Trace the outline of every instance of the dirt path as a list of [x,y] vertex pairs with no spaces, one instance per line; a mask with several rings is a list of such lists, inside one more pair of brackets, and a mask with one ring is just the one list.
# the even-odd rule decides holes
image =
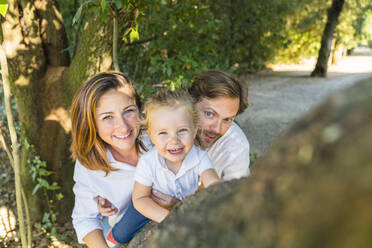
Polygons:
[[292,66],[287,65],[275,67],[275,72],[259,74],[245,79],[249,85],[249,100],[250,104],[248,108],[242,115],[237,118],[238,123],[246,134],[249,140],[251,147],[251,152],[261,156],[270,146],[273,140],[285,132],[289,126],[312,108],[320,103],[331,93],[351,86],[367,78],[372,77],[372,51],[367,49],[356,51],[354,56],[350,56],[340,61],[338,65],[330,68],[327,78],[314,78],[308,77],[314,64],[307,64]]

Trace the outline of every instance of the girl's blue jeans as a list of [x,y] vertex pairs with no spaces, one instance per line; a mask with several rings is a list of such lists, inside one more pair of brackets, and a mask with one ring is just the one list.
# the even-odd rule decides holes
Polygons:
[[122,244],[127,243],[151,220],[144,216],[135,209],[132,200],[131,201],[127,210],[121,219],[114,226],[112,230],[112,233],[114,238],[118,243]]

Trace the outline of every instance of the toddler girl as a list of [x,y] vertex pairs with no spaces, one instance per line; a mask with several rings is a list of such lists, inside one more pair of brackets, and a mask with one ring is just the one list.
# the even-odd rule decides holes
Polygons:
[[207,153],[194,145],[194,140],[197,130],[197,114],[194,109],[191,96],[185,92],[175,92],[163,90],[151,97],[145,104],[145,123],[149,137],[154,145],[154,147],[142,155],[138,163],[135,175],[135,182],[132,197],[132,202],[125,214],[121,219],[108,234],[107,240],[113,244],[128,242],[150,219],[160,223],[169,214],[169,210],[158,205],[151,197],[151,192],[152,188],[163,193],[182,200],[186,197],[194,193],[198,188],[199,178],[205,188],[220,181],[209,159]]

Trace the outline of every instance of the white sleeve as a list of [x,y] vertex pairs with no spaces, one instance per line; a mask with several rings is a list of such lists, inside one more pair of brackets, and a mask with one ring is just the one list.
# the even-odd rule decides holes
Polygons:
[[234,156],[229,156],[229,158],[222,162],[225,162],[224,169],[221,176],[221,179],[225,181],[236,179],[246,176],[250,175],[249,165],[250,163],[249,150],[244,149],[238,153],[234,153]]
[[153,182],[153,177],[151,169],[151,161],[147,161],[145,158],[145,155],[147,154],[145,154],[141,156],[137,165],[135,175],[135,181],[136,181],[146,186],[152,186]]
[[214,168],[210,159],[207,152],[202,151],[202,153],[199,166],[198,168],[199,168],[198,174],[200,175],[205,171],[209,169],[214,169]]
[[92,183],[89,178],[88,170],[84,167],[78,162],[76,162],[75,167],[74,174],[74,178],[75,184],[73,188],[75,196],[75,203],[72,215],[74,229],[75,229],[79,243],[84,243],[82,239],[90,232],[97,229],[103,229],[100,219],[101,217],[98,211],[97,204],[97,194],[93,190]]

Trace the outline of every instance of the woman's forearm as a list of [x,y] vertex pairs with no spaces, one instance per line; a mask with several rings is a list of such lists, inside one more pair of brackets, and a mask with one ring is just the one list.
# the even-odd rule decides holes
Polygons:
[[107,244],[102,231],[103,230],[97,229],[88,233],[83,239],[83,240],[88,247],[91,248],[108,248],[109,246]]
[[159,223],[163,221],[169,213],[170,211],[160,206],[154,201],[149,197],[145,196],[147,197],[142,197],[134,199],[133,200],[134,207],[143,215],[148,218],[153,220]]

